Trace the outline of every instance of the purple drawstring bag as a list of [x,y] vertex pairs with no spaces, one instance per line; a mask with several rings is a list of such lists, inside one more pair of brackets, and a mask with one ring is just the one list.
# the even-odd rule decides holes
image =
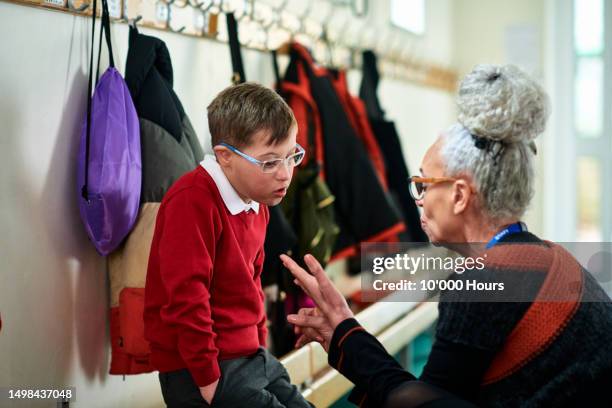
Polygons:
[[[95,12],[93,17],[92,32],[92,47],[90,61],[87,116],[81,133],[77,177],[79,192],[79,209],[87,234],[99,253],[104,256],[116,249],[127,235],[135,223],[139,208],[142,176],[140,134],[138,116],[126,84],[114,65],[110,37],[110,22],[107,1],[102,0],[102,22],[100,32],[99,54],[101,50],[103,31],[108,46],[110,66],[97,81],[93,97],[91,97],[95,24]],[[94,0],[93,11],[98,6]],[[98,69],[101,60],[98,54]]]

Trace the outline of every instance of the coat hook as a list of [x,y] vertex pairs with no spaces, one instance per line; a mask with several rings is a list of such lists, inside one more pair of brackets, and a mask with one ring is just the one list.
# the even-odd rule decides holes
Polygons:
[[333,66],[333,58],[332,41],[329,35],[329,25],[335,13],[336,9],[334,5],[330,3],[330,7],[329,11],[327,15],[323,20],[321,24],[321,29],[320,34],[318,40],[323,42],[325,44],[327,53],[327,62],[329,66]]
[[[252,20],[252,13],[253,15],[252,9],[252,5],[250,11],[247,11],[249,3],[250,4],[252,4],[252,1],[247,0],[243,0],[243,7],[242,7],[240,15],[239,14],[236,18],[235,16],[237,22],[239,22],[243,20],[247,15],[249,15],[251,20]],[[233,12],[234,12],[235,15],[238,10],[237,7]]]
[[[269,34],[269,30],[271,26],[275,24],[276,20],[278,19],[278,15],[274,12],[274,8],[270,6],[271,11],[272,9],[272,14],[268,22],[263,15],[258,18],[256,14],[256,5],[255,0],[244,0],[247,1],[251,4],[250,9],[249,16],[249,20],[253,23],[259,25],[259,29],[258,33],[263,33],[264,38],[261,42],[261,47],[264,51],[268,51]],[[252,40],[249,40],[246,45],[248,48],[251,44]]]
[[190,2],[190,0],[183,0],[182,4],[175,0],[173,2],[176,8],[181,8],[181,9],[191,5]]
[[225,4],[229,3],[229,0],[228,1],[224,0],[220,0],[219,6],[218,6],[221,13],[232,13],[236,11],[235,8],[233,11],[230,7],[231,5],[227,7],[227,9],[226,10]]
[[214,5],[214,0],[209,0],[210,2],[204,8],[204,4],[207,2],[205,1],[200,2],[202,3],[196,3],[198,4],[192,6],[195,8],[196,8],[201,12],[202,12],[204,17]]
[[311,12],[313,5],[314,0],[308,0],[308,2],[307,6],[302,13],[298,16],[299,24],[297,32],[291,32],[291,36],[290,38],[291,42],[294,38],[296,34],[306,34],[304,21],[308,18]]
[[287,26],[284,17],[288,0],[284,0],[282,4],[275,10],[277,10],[278,18],[278,27],[283,30],[287,33],[289,37],[287,41],[291,41],[293,38],[293,36],[291,28]]
[[138,22],[143,18],[142,15],[139,15],[133,19],[127,19],[128,25],[133,28],[135,28]]
[[[232,11],[226,11],[227,14],[234,14],[235,21],[238,26],[238,31],[242,26],[244,29],[244,23],[241,22],[247,15],[251,16],[249,17],[250,22],[258,23],[252,19],[252,10],[247,11],[249,3],[252,3],[248,0],[243,0],[243,7],[242,7],[239,15],[237,15],[238,8],[237,7]],[[253,40],[251,36],[247,36],[250,38],[245,42],[244,40],[240,41],[244,47],[250,47]],[[241,37],[244,38],[244,35]]]
[[329,25],[330,23],[333,18],[336,11],[336,7],[332,4],[330,2],[330,7],[329,11],[323,20],[322,19],[321,26],[320,39],[327,37]]
[[186,27],[184,26],[180,27],[180,28],[175,30],[171,25],[171,8],[172,4],[174,4],[176,0],[162,0],[165,4],[167,9],[165,25],[168,30],[172,32],[179,33],[183,32],[184,31]]
[[205,7],[204,8],[200,7],[200,10],[206,11],[210,11],[214,6],[215,10],[215,14],[221,14],[223,11],[223,0],[219,0],[218,5],[216,0],[210,0],[210,3]]
[[333,50],[342,49],[350,53],[350,45],[346,41],[347,31],[351,24],[351,16],[347,15],[342,24],[338,24],[340,27],[336,35],[335,40],[328,36],[330,51],[332,57],[331,59],[333,64]]
[[89,3],[91,2],[85,2],[79,7],[74,7],[73,0],[69,0],[67,3],[67,8],[72,11],[81,12],[83,12],[89,8],[91,4]]
[[283,0],[281,4],[277,7],[269,6],[271,11],[271,17],[267,22],[262,18],[259,22],[264,33],[265,37],[263,43],[263,47],[265,51],[272,51],[269,43],[270,39],[270,31],[273,26],[275,26],[279,28],[283,28],[281,24],[282,14],[289,0]]
[[[209,25],[212,24],[211,20],[215,15],[210,11],[215,4],[214,0],[209,0],[207,5],[205,0],[200,3],[197,3],[197,7],[194,6],[195,9],[201,13],[202,22],[202,26],[200,30],[200,34],[204,36],[212,36],[216,35],[216,28],[213,28]],[[214,32],[210,30],[214,30],[215,34],[211,34]],[[207,34],[205,30],[209,30]],[[208,25],[206,22],[208,18]]]
[[[361,28],[358,31],[359,34],[355,36],[356,40],[351,43],[346,42],[349,54],[349,67],[352,68],[358,69],[359,67],[357,62],[358,58],[357,54],[364,49],[362,42],[364,34],[368,26],[367,21],[364,20],[361,24]],[[348,33],[344,33],[344,35],[348,35]],[[351,20],[350,16],[348,20]]]
[[263,20],[261,25],[265,35],[265,37],[263,45],[265,50],[268,52],[271,48],[269,44],[269,40],[270,30],[274,25],[278,26],[280,16],[276,13],[274,9],[272,11],[272,15],[268,23],[263,22]]

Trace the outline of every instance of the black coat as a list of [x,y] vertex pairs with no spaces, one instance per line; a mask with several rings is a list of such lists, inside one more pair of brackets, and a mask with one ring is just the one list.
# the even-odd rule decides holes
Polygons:
[[371,51],[363,51],[363,75],[360,90],[360,97],[365,103],[369,120],[385,160],[387,171],[388,186],[398,206],[401,210],[406,224],[406,230],[402,233],[401,240],[407,242],[428,242],[428,239],[421,226],[420,215],[415,202],[409,194],[409,169],[402,152],[401,142],[394,123],[386,120],[378,99],[377,90],[379,79],[379,74],[376,67],[376,55]]

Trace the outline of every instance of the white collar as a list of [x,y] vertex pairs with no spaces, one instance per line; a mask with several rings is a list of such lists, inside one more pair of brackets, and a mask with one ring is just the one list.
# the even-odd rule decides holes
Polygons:
[[247,204],[238,194],[229,181],[216,160],[215,156],[211,154],[206,154],[203,161],[199,164],[209,173],[215,183],[226,206],[232,215],[237,215],[243,211],[247,212],[252,209],[258,214],[259,210],[259,203],[252,200]]

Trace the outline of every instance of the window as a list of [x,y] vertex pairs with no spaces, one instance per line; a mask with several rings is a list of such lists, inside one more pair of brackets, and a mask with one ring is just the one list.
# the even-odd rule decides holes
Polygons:
[[603,0],[575,0],[574,5],[574,40],[576,53],[581,56],[600,55],[603,53],[603,23],[604,17]]
[[610,15],[610,10],[605,10],[604,0],[573,0],[573,48],[574,60],[573,93],[573,118],[575,147],[575,170],[577,178],[575,214],[576,224],[576,240],[593,242],[612,239],[612,204],[612,184],[610,180],[612,155],[612,98],[603,91],[608,88],[611,80],[608,56],[612,44],[605,40],[611,34],[606,32],[606,14]]
[[603,120],[603,84],[604,78],[603,65],[603,59],[600,57],[578,57],[576,64],[574,85],[575,87],[575,103],[574,118],[577,135],[582,138],[596,138],[600,136],[602,132]]
[[591,157],[580,157],[577,161],[577,209],[577,237],[579,241],[592,242],[598,242],[602,240],[601,221],[602,223],[601,204],[601,185],[602,187],[601,169],[599,161]]
[[390,18],[393,25],[411,32],[415,34],[421,35],[425,33],[425,0],[390,0]]
[[575,80],[575,118],[576,130],[579,137],[596,138],[602,134],[603,116],[604,62],[603,57],[604,48],[603,9],[603,0],[574,0],[574,48],[576,57]]

